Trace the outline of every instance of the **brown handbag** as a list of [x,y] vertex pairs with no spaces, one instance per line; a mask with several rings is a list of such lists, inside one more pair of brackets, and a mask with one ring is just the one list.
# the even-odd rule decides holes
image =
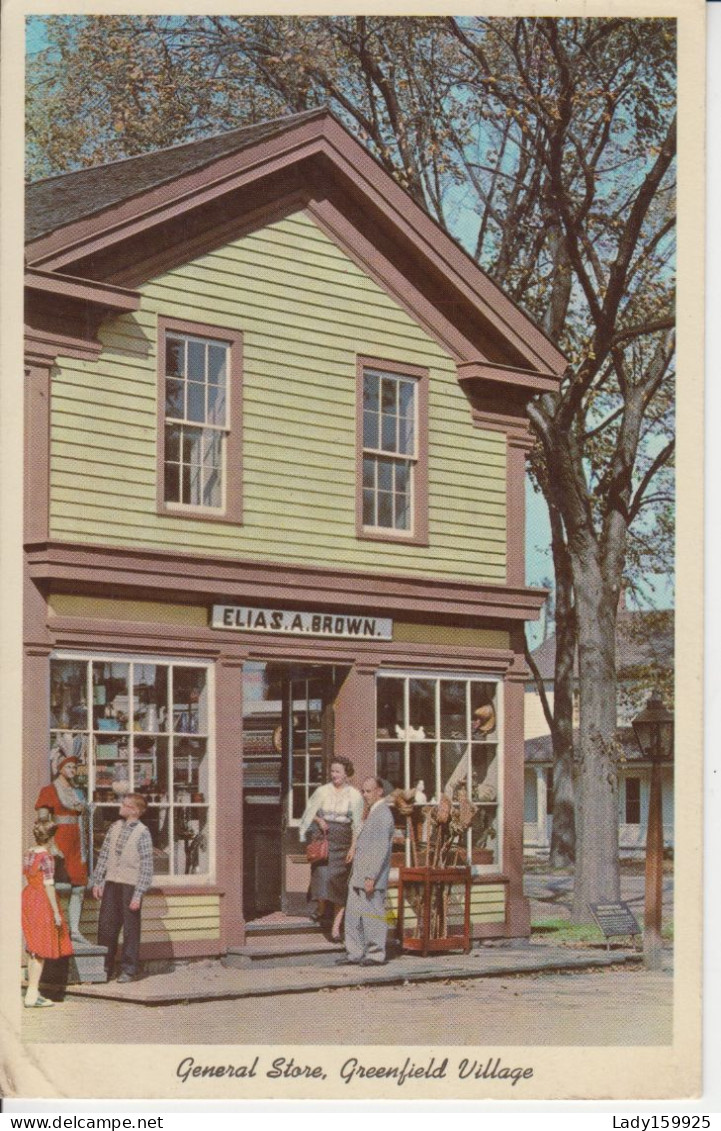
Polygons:
[[306,856],[307,860],[311,865],[315,864],[324,863],[328,860],[329,850],[329,843],[327,833],[322,832],[306,844]]

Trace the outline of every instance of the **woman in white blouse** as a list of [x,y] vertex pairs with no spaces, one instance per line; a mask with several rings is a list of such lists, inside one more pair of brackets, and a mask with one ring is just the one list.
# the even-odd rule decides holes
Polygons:
[[355,843],[360,827],[363,811],[363,795],[348,781],[354,774],[353,763],[347,758],[337,755],[330,764],[330,782],[318,787],[310,798],[299,827],[299,834],[301,841],[318,829],[327,833],[329,844],[328,858],[325,862],[314,864],[311,871],[310,898],[317,901],[317,909],[312,917],[318,921],[322,918],[329,903],[333,908],[332,939],[339,941],[348,888],[348,881]]

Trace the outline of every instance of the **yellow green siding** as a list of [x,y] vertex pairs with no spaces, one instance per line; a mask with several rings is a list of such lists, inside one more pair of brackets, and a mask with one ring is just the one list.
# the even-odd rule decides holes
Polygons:
[[[506,916],[506,884],[471,884],[471,926],[478,926],[486,924],[504,924]],[[462,889],[453,889],[449,911],[449,922],[457,932],[463,924],[463,914]],[[386,912],[389,923],[396,924],[398,915],[398,887],[392,887],[388,889],[386,900]],[[405,900],[404,929],[415,930],[417,925],[417,915],[410,903]]]
[[[218,940],[220,936],[220,902],[218,894],[190,895],[150,893],[144,897],[141,921],[141,943],[205,941]],[[92,941],[96,939],[99,905],[97,901],[87,898],[84,903],[81,924],[81,928],[85,936]]]
[[[52,384],[50,525],[55,539],[167,550],[182,549],[243,558],[461,578],[503,583],[506,575],[505,444],[503,434],[475,430],[451,359],[394,299],[361,270],[304,212],[299,212],[144,284],[140,312],[110,320],[99,331],[104,350],[98,362],[60,359]],[[242,330],[244,362],[243,526],[156,515],[156,342],[158,314]],[[429,367],[429,547],[358,541],[355,531],[355,406],[356,356],[360,354]]]

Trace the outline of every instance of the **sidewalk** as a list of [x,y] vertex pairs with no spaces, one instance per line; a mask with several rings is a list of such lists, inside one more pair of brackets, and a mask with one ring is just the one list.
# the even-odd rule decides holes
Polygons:
[[204,960],[181,966],[170,972],[149,975],[136,982],[120,985],[116,982],[67,986],[66,996],[122,1001],[148,1006],[302,993],[338,987],[416,983],[580,970],[641,962],[642,954],[631,949],[575,948],[526,943],[518,945],[477,948],[469,954],[437,955],[424,958],[417,955],[401,955],[378,969],[336,965],[337,953],[329,954],[323,965],[296,965],[267,969],[229,969],[216,961]]

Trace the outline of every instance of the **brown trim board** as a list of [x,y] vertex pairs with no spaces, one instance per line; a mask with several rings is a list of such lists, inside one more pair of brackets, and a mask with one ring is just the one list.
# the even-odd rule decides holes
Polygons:
[[547,594],[545,590],[516,586],[480,584],[423,577],[411,577],[283,563],[225,560],[189,554],[158,552],[48,541],[26,547],[28,575],[35,583],[55,582],[54,589],[87,591],[112,588],[114,596],[137,589],[148,595],[162,594],[171,601],[191,594],[202,600],[237,603],[241,595],[244,600],[269,600],[283,607],[299,601],[316,602],[330,606],[393,611],[502,620],[536,620]]

